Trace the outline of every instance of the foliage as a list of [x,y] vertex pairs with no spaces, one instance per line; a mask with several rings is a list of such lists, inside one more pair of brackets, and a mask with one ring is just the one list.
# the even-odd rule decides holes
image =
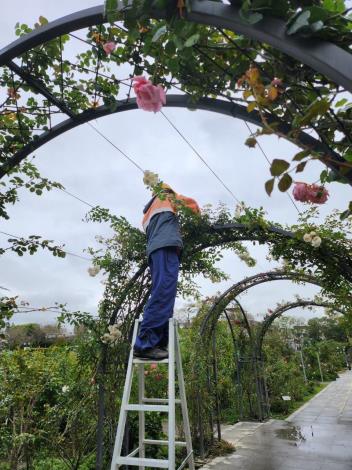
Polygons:
[[11,470],[18,468],[23,460],[29,466],[38,455],[51,455],[59,457],[64,465],[60,468],[75,469],[87,458],[87,449],[91,449],[95,434],[94,403],[94,390],[90,382],[90,369],[84,362],[80,363],[78,354],[68,348],[59,348],[53,347],[47,350],[31,349],[3,352],[0,357],[0,426],[1,430],[0,459],[9,461]]
[[[0,463],[5,467],[9,463],[11,470],[19,467],[25,463],[36,470],[46,468],[90,470],[94,465],[95,432],[96,424],[98,347],[96,342],[91,341],[91,333],[87,330],[70,345],[37,349],[33,348],[4,351],[0,357]],[[231,331],[225,318],[219,321],[216,334],[216,355],[212,355],[212,343],[204,343],[199,334],[200,322],[211,303],[209,299],[203,303],[198,303],[199,314],[194,318],[190,326],[181,329],[181,345],[190,419],[195,447],[198,453],[214,455],[218,450],[218,443],[214,440],[212,431],[217,419],[217,403],[220,411],[219,420],[234,423],[241,418],[257,418],[257,402],[250,340],[243,323],[238,322],[238,313],[230,314]],[[303,352],[309,383],[305,384],[300,364],[300,357],[294,342],[296,331],[302,332],[302,326],[297,331],[295,322],[280,322],[269,331],[264,348],[265,373],[272,413],[285,415],[315,390],[315,383],[320,380],[316,353],[319,352],[325,381],[334,379],[345,364],[343,350],[347,343],[342,338],[338,317],[334,318],[312,319],[304,328],[304,341]],[[104,378],[107,391],[106,408],[107,442],[114,437],[124,372],[119,370],[115,361],[108,369]],[[165,397],[167,393],[167,371],[164,365],[146,366],[146,396]],[[162,416],[154,413],[147,417],[147,433],[150,439],[162,438]],[[129,422],[131,446],[137,443],[137,417],[133,417]],[[323,328],[328,340],[316,336],[316,328],[311,327],[317,324]],[[291,400],[288,404],[282,400],[282,395],[291,395]],[[137,399],[137,390],[134,382],[132,401]],[[216,362],[218,381],[214,375],[214,357]],[[155,449],[154,458],[165,457]],[[115,352],[122,351],[121,346],[114,346]],[[236,381],[240,371],[240,382]]]
[[56,256],[63,259],[66,255],[65,251],[63,251],[63,247],[57,245],[51,240],[45,240],[40,236],[34,235],[30,235],[27,239],[22,237],[20,238],[15,238],[11,237],[7,240],[10,245],[5,248],[0,248],[0,255],[4,254],[7,251],[14,251],[17,255],[22,256],[27,252],[31,255],[35,254],[39,248],[46,249],[54,255],[52,256]]
[[16,297],[0,297],[0,332],[6,325],[8,320],[10,320],[14,313],[17,308],[17,306]]

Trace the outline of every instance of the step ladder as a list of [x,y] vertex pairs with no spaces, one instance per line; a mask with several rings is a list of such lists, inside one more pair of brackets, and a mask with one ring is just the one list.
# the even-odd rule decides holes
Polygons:
[[[169,358],[161,361],[137,359],[133,357],[133,348],[138,332],[140,320],[135,322],[132,342],[118,424],[111,466],[111,470],[117,470],[121,465],[132,466],[138,466],[140,470],[146,468],[165,468],[171,470],[176,470],[175,455],[176,446],[186,447],[186,456],[177,470],[184,468],[188,465],[190,470],[194,470],[194,461],[187,405],[177,326],[176,319],[169,319]],[[152,363],[168,363],[168,399],[149,398],[145,397],[144,366]],[[145,411],[154,412],[163,412],[168,414],[168,440],[151,440],[145,438]],[[128,411],[137,411],[139,415],[139,446],[127,456],[121,456],[121,452],[127,416]],[[145,445],[155,445],[168,446],[168,459],[155,459],[145,458]],[[176,404],[181,405],[185,442],[176,441],[176,420],[175,412]],[[138,404],[129,404],[132,384],[134,367],[138,368]],[[176,400],[175,393],[175,375],[177,371],[179,393],[180,397]]]

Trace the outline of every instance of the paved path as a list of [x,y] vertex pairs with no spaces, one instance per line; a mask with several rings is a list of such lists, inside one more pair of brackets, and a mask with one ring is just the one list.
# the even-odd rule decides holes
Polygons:
[[242,422],[224,429],[223,438],[233,443],[236,448],[236,452],[226,457],[217,458],[202,467],[202,470],[226,470],[230,469],[239,470],[352,470],[352,372],[342,373],[339,379],[329,385],[315,397],[293,414],[286,421],[272,420],[266,423],[256,423]]

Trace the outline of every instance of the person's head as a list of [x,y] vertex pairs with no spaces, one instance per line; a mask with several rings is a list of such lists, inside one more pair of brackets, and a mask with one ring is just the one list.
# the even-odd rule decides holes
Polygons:
[[166,183],[162,183],[161,186],[162,190],[166,192],[173,193],[175,194],[175,192],[171,187],[171,186]]

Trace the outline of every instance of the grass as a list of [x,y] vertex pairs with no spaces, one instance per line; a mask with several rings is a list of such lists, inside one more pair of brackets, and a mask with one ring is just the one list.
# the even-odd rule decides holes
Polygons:
[[271,413],[271,417],[275,419],[285,419],[294,412],[310,400],[327,386],[330,382],[323,382],[325,383],[320,383],[315,385],[313,391],[305,395],[302,400],[296,401],[292,403],[293,402],[287,402],[291,404],[290,405],[289,409],[285,412]]

